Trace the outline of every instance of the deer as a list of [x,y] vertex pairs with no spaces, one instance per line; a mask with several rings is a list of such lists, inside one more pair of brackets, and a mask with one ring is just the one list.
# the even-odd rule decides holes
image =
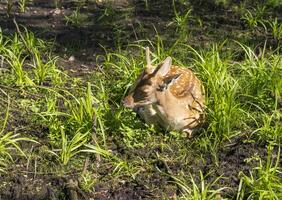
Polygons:
[[149,47],[146,47],[145,55],[146,59],[146,66],[137,79],[129,91],[127,96],[123,100],[124,107],[132,109],[148,124],[153,125],[167,131],[177,131],[185,133],[188,137],[192,137],[192,132],[204,119],[205,96],[203,84],[190,69],[172,65],[172,58],[169,56],[155,67],[152,64]]

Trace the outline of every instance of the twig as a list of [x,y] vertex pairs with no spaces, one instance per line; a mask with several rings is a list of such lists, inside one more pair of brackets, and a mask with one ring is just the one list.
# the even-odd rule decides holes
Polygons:
[[23,36],[20,30],[15,18],[13,18],[13,23],[15,24],[16,30],[20,37],[26,48],[29,52],[33,58],[35,57],[33,51],[31,50],[26,42],[26,41]]
[[87,170],[89,163],[89,156],[87,156],[85,160],[82,172],[82,176],[83,175],[87,172]]

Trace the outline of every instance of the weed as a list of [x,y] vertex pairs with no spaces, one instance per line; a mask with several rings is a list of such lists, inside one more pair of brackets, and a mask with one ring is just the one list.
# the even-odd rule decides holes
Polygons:
[[[24,29],[23,33],[19,33],[22,34],[21,41],[27,46],[23,47],[28,51],[30,51],[29,54],[31,54],[35,53],[32,51],[40,51],[42,53],[46,51],[48,47],[49,46],[47,42],[44,42],[44,41],[40,39],[35,37],[34,33],[33,33],[29,31],[24,27],[22,28]],[[33,55],[29,55],[31,56]]]
[[250,175],[248,176],[241,172],[241,178],[238,192],[237,197],[238,200],[247,198],[248,199],[271,199],[276,200],[281,199],[282,195],[281,178],[280,179],[281,172],[279,167],[280,147],[277,153],[276,160],[272,159],[272,153],[273,148],[270,146],[268,146],[268,154],[267,158],[266,163],[263,163],[263,159],[259,159],[259,167],[254,168],[254,172],[250,172]]
[[224,60],[221,59],[217,46],[213,46],[212,50],[206,53],[198,52],[192,48],[188,46],[191,50],[194,56],[193,61],[201,79],[205,85],[207,102],[206,104],[207,120],[209,125],[208,130],[215,134],[216,141],[220,141],[224,138],[227,138],[234,134],[234,128],[238,121],[241,112],[239,104],[236,100],[236,94],[239,88],[238,81],[234,79],[230,73],[230,67],[228,59]]
[[[47,79],[52,82],[59,84],[61,81],[59,77],[61,73],[56,67],[56,57],[51,56],[46,63],[42,57],[46,57],[45,53],[47,44],[41,40],[35,38],[33,33],[30,32],[26,29],[24,29],[24,33],[15,34],[13,39],[7,39],[1,36],[1,42],[2,44],[0,50],[3,56],[3,61],[7,63],[12,70],[15,75],[15,83],[20,86],[29,85],[39,84],[40,85],[44,83]],[[27,70],[28,66],[34,67],[34,76]],[[30,64],[30,58],[33,61]]]
[[41,57],[41,53],[37,50],[34,50],[33,53],[34,57],[32,65],[31,65],[34,69],[35,80],[36,84],[41,85],[46,81],[46,79],[50,78],[51,80],[54,79],[56,80],[56,78],[51,76],[54,76],[59,73],[60,73],[60,71],[56,69],[56,62],[57,58],[56,57],[48,59],[48,60],[45,64]]
[[120,160],[108,150],[103,149],[99,146],[97,145],[93,145],[87,144],[85,145],[86,149],[81,150],[81,152],[92,153],[100,155],[108,159],[116,160]]
[[279,0],[267,0],[266,2],[266,6],[267,5],[270,7],[279,7],[277,6],[281,5],[281,1]]
[[24,13],[26,9],[26,5],[28,1],[29,0],[21,0],[19,1],[20,11]]
[[9,65],[12,69],[16,76],[16,84],[20,86],[27,85],[32,85],[34,84],[32,80],[28,77],[28,74],[24,71],[23,67],[25,62],[26,57],[22,57],[22,52],[18,52],[20,53],[17,55],[14,54],[14,52],[8,49],[5,50],[6,56],[6,60]]
[[174,20],[174,24],[175,22],[177,29],[176,27],[176,32],[178,35],[179,39],[187,39],[189,33],[189,29],[188,28],[189,24],[188,23],[192,16],[191,15],[192,9],[188,9],[185,13],[186,14],[182,15],[176,10],[175,0],[172,1],[173,5],[173,9],[175,17]]
[[148,0],[144,0],[145,4],[145,9],[148,10],[149,10],[149,5]]
[[0,91],[6,95],[8,99],[7,102],[8,103],[6,111],[4,120],[2,122],[0,132],[0,172],[5,172],[5,168],[13,161],[13,155],[16,153],[15,150],[21,154],[21,155],[25,156],[25,154],[21,148],[19,142],[22,141],[26,141],[37,142],[33,140],[25,137],[20,137],[20,134],[15,134],[12,132],[5,132],[5,129],[8,122],[10,106],[10,97],[2,90],[0,90]]
[[267,21],[267,22],[271,28],[271,32],[273,37],[275,40],[279,40],[282,39],[282,23],[279,23],[277,18],[275,18],[274,21],[269,21],[271,20]]
[[90,192],[93,191],[93,187],[96,183],[98,181],[94,178],[92,173],[86,172],[88,173],[83,174],[82,176],[82,180],[81,185],[82,189],[86,192]]
[[263,114],[261,114],[262,119],[257,124],[261,125],[260,126],[260,127],[253,131],[252,134],[256,134],[262,139],[265,141],[267,141],[270,143],[279,143],[282,137],[282,130],[281,119],[282,117],[280,112],[278,111],[275,112],[271,115],[268,114],[263,112]]
[[6,12],[9,17],[11,14],[12,9],[14,5],[14,4],[13,0],[6,0]]
[[[238,65],[241,70],[241,76],[239,80],[243,92],[242,96],[244,96],[249,100],[247,101],[245,100],[246,103],[250,102],[255,104],[263,109],[277,109],[277,100],[281,97],[282,85],[280,78],[282,74],[281,67],[281,59],[279,55],[274,54],[268,58],[265,57],[265,50],[262,51],[261,55],[257,56],[251,48],[244,45],[237,43],[241,46],[245,53],[246,58],[243,62]],[[275,102],[270,96],[271,92],[275,96]]]
[[262,16],[264,15],[265,11],[265,6],[257,6],[259,7],[255,8],[251,11],[246,9],[244,12],[243,16],[241,18],[246,21],[248,26],[253,30],[259,25],[262,21]]
[[87,17],[88,19],[87,15],[82,14],[80,10],[80,7],[77,7],[76,10],[73,11],[69,16],[65,15],[64,18],[65,16],[66,25],[70,24],[74,26],[79,27],[83,26],[83,24],[85,24]]
[[93,126],[93,122],[96,111],[95,104],[95,100],[92,94],[91,89],[90,83],[88,83],[87,88],[85,94],[85,96],[81,98],[75,98],[74,96],[74,101],[67,101],[66,104],[70,112],[69,124],[71,124],[74,128],[86,130],[86,132],[92,130]]
[[[200,182],[199,187],[196,183],[195,180],[192,175],[190,175],[190,179],[188,183],[185,181],[181,179],[177,178],[173,176],[171,177],[174,179],[174,183],[176,183],[182,190],[182,196],[178,199],[189,200],[199,200],[206,199],[204,200],[222,199],[219,195],[223,192],[221,191],[228,189],[227,187],[223,187],[218,189],[213,189],[214,185],[222,178],[220,177],[217,178],[213,181],[208,183],[207,184],[205,180],[206,178],[200,170],[200,177],[199,175]],[[191,185],[192,187],[189,186]]]
[[79,153],[79,148],[83,146],[86,143],[89,133],[80,134],[79,129],[75,134],[71,140],[69,140],[65,133],[64,129],[65,128],[61,127],[61,142],[60,158],[63,165],[64,165],[68,164],[69,160],[77,154]]

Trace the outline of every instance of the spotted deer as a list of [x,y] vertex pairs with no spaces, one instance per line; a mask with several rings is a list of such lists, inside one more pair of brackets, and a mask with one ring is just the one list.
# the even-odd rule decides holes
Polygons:
[[156,67],[152,66],[150,56],[150,51],[148,47],[146,49],[146,59],[147,65],[138,78],[133,86],[130,90],[128,95],[124,98],[123,103],[125,107],[133,109],[136,112],[144,119],[146,123],[154,125],[168,131],[172,130],[185,132],[190,138],[192,135],[192,131],[197,127],[199,123],[203,121],[204,107],[205,99],[203,86],[201,82],[190,69],[182,68],[178,66],[172,65],[172,61],[171,57],[168,57]]

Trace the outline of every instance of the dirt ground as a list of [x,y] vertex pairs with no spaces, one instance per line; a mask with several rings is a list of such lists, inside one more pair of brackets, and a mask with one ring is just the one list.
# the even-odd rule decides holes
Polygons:
[[[0,175],[0,200],[18,200],[69,199],[73,200],[80,199],[112,199],[164,199],[163,194],[172,199],[181,192],[178,187],[170,183],[172,179],[168,176],[164,176],[161,172],[176,174],[182,170],[197,174],[200,169],[205,174],[215,168],[214,172],[207,177],[211,180],[220,176],[226,177],[219,181],[218,186],[227,186],[231,188],[237,188],[239,181],[238,173],[242,171],[247,174],[257,163],[256,161],[246,162],[247,158],[258,156],[264,159],[267,155],[266,144],[262,143],[246,142],[248,138],[239,137],[227,142],[218,151],[218,160],[216,164],[211,154],[205,154],[201,161],[197,160],[191,155],[184,156],[187,164],[183,165],[181,159],[177,162],[162,162],[155,158],[155,152],[169,157],[172,152],[165,152],[159,148],[147,146],[137,152],[127,151],[128,156],[136,155],[146,158],[150,158],[156,168],[138,174],[134,180],[115,182],[105,179],[95,185],[95,192],[86,193],[77,186],[77,172],[72,172],[68,175],[42,174],[29,171],[18,162],[7,175]],[[106,19],[110,21],[103,25],[95,20],[102,10],[102,6],[93,3],[92,7],[82,8],[82,12],[87,13],[90,20],[88,25],[78,27],[66,25],[64,14],[70,14],[75,7],[73,2],[67,1],[59,8],[55,8],[51,1],[34,0],[35,4],[29,4],[25,13],[19,13],[14,10],[12,16],[8,17],[5,12],[5,4],[0,2],[0,26],[5,34],[13,33],[16,29],[12,20],[14,16],[17,22],[35,33],[40,38],[54,42],[54,50],[60,57],[59,66],[74,76],[84,77],[96,68],[95,55],[103,53],[100,45],[109,48],[113,47],[114,40],[113,36],[112,18]],[[270,36],[257,32],[251,37],[246,34],[246,26],[242,23],[239,15],[221,6],[216,7],[202,1],[193,1],[195,15],[203,20],[203,26],[199,28],[190,24],[192,31],[191,44],[196,47],[204,47],[212,42],[235,39],[240,35],[246,43],[255,43],[259,46],[263,46],[265,38],[269,37],[269,48],[275,48],[276,44]],[[127,44],[141,38],[152,38],[155,34],[153,24],[159,32],[165,32],[164,36],[167,40],[174,34],[171,27],[166,26],[174,13],[164,6],[170,7],[170,1],[163,1],[164,8],[160,9],[158,3],[152,2],[150,11],[144,10],[143,1],[134,1],[134,11],[127,20],[114,22],[123,27],[122,44]],[[108,173],[111,169],[101,167],[97,173],[101,176]],[[231,189],[226,191],[227,196],[237,193]],[[144,30],[133,31],[139,27],[142,22]],[[126,7],[115,12],[125,12]],[[72,56],[76,57],[74,61],[68,60]],[[173,153],[177,154],[178,150],[176,146]],[[167,10],[161,13],[160,10]],[[282,161],[280,156],[280,165]],[[277,148],[274,152],[278,152]]]
[[[155,158],[155,153],[163,154],[169,157],[169,152],[163,152],[157,148],[152,149],[145,147],[143,151],[133,152],[126,152],[132,156],[137,155],[152,160],[156,168],[149,172],[145,171],[137,175],[134,180],[117,182],[109,180],[103,180],[95,185],[95,192],[87,193],[81,190],[77,185],[78,177],[76,171],[68,175],[60,176],[53,174],[43,174],[31,172],[20,166],[15,166],[16,170],[0,177],[1,183],[5,183],[0,186],[0,197],[4,200],[13,199],[17,200],[64,199],[117,199],[121,200],[132,199],[163,199],[167,197],[172,198],[177,194],[181,193],[181,189],[170,182],[174,181],[168,176],[164,176],[163,173],[173,174],[177,174],[183,171],[188,171],[192,174],[198,174],[199,170],[206,174],[210,173],[206,180],[211,181],[220,176],[224,177],[218,183],[216,187],[227,186],[231,188],[226,190],[225,197],[231,197],[238,191],[234,191],[239,184],[239,179],[238,175],[240,171],[248,174],[250,170],[258,164],[258,161],[247,162],[246,159],[256,156],[263,158],[267,156],[266,144],[244,143],[241,138],[238,138],[220,149],[218,153],[218,161],[216,165],[210,154],[206,154],[201,161],[195,160],[193,155],[187,155],[185,165],[181,161],[177,162],[163,162]],[[104,169],[100,167],[99,175],[107,174],[109,169]],[[72,191],[75,191],[77,197],[72,196]],[[273,156],[277,155],[277,149],[273,152]],[[279,163],[282,164],[282,158]]]

